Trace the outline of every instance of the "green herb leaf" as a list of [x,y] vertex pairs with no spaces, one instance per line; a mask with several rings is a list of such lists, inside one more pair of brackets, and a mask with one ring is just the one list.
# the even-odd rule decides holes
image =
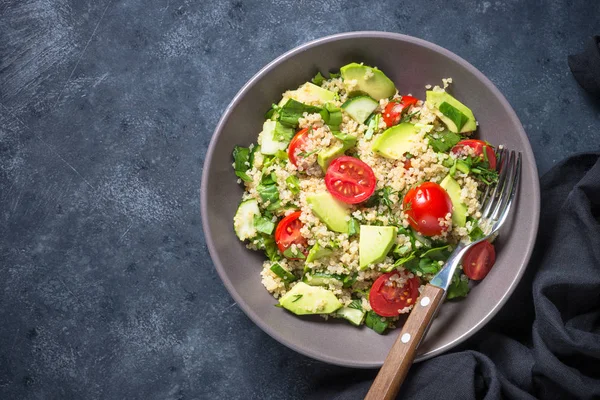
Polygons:
[[400,121],[400,123],[410,122],[410,120],[414,117],[419,115],[420,113],[420,111],[416,111],[414,112],[405,114]]
[[469,237],[471,241],[475,241],[480,239],[484,237],[486,235],[480,227],[479,228],[478,221],[474,219],[473,228],[469,233]]
[[262,217],[258,215],[254,215],[254,227],[255,227],[257,231],[264,233],[268,235],[272,234],[275,227],[275,224],[269,219]]
[[282,258],[280,254],[276,243],[272,235],[260,234],[253,241],[257,248],[264,251],[268,258],[272,261],[277,261]]
[[286,177],[286,183],[289,190],[294,194],[299,194],[300,192],[300,183],[298,178],[294,175],[290,175],[287,179]]
[[466,115],[459,110],[453,106],[446,102],[442,102],[439,106],[439,111],[445,116],[451,120],[456,126],[459,132],[469,119]]
[[348,234],[350,237],[358,233],[360,229],[360,225],[358,221],[354,218],[351,218],[349,222],[348,233]]
[[466,297],[470,289],[469,290],[468,282],[469,282],[468,278],[459,271],[456,271],[453,277],[450,285],[447,292],[447,299],[451,299],[455,298]]
[[319,152],[319,149],[315,149],[315,150],[308,152],[299,152],[297,156],[302,158],[306,158],[315,153]]
[[276,120],[279,114],[280,107],[276,104],[272,104],[271,109],[265,113],[265,119],[267,119]]
[[323,75],[319,72],[317,72],[317,74],[312,78],[311,82],[316,85],[319,86],[321,86],[325,79]]
[[304,254],[300,251],[298,250],[297,249],[295,253],[292,249],[292,247],[288,247],[283,253],[283,254],[286,258],[299,259],[304,259],[306,258]]
[[424,252],[421,257],[427,257],[433,259],[431,260],[440,261],[446,261],[449,257],[451,253],[449,245],[446,245],[438,247],[432,248]]
[[481,157],[477,157],[467,156],[466,158],[458,160],[457,165],[459,161],[469,168],[471,174],[473,175],[484,183],[488,185],[495,184],[498,180],[498,172],[489,168],[489,163],[485,159]]
[[338,78],[342,75],[338,73],[334,73],[330,72],[329,75],[329,79],[333,79]]
[[367,311],[365,322],[366,326],[370,328],[379,334],[383,334],[383,332],[387,329],[388,325],[386,318],[380,316],[373,311]]
[[362,305],[362,303],[360,300],[356,299],[354,300],[352,300],[352,301],[347,307],[363,311]]
[[342,278],[343,287],[345,288],[349,288],[356,282],[358,275],[359,274],[354,274],[352,275],[347,275]]
[[301,298],[303,297],[303,294],[298,294],[293,296],[296,298],[292,301],[292,303],[296,302]]
[[418,267],[419,271],[423,273],[424,274],[433,274],[438,273],[442,266],[436,261],[426,257],[419,259],[419,263]]
[[368,127],[367,131],[366,131],[364,136],[366,140],[370,140],[375,132],[377,132],[379,129],[380,114],[374,114],[374,117],[371,118],[367,121]]
[[429,140],[429,144],[434,151],[441,153],[446,153],[459,142],[463,138],[458,134],[447,130],[441,132],[437,132],[437,135],[439,135],[439,139],[435,137],[431,134],[426,135]]

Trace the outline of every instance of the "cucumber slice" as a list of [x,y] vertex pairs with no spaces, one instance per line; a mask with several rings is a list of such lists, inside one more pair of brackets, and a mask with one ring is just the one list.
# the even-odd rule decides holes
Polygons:
[[242,202],[239,206],[234,217],[234,229],[236,234],[241,241],[253,238],[258,233],[254,225],[254,216],[260,216],[260,211],[258,206],[258,202],[254,199],[250,199]]
[[338,286],[343,286],[343,281],[337,277],[333,275],[324,273],[315,273],[311,275],[308,274],[303,277],[303,282],[308,284],[312,286],[329,286],[329,284],[334,284]]
[[289,283],[297,280],[297,277],[289,271],[283,268],[280,264],[276,263],[275,263],[271,266],[270,270],[282,279],[285,283]]
[[362,308],[359,300],[354,300],[350,305],[341,308],[337,310],[336,315],[347,320],[353,324],[353,325],[360,326],[363,322],[366,312]]
[[331,249],[324,247],[326,248],[321,248],[321,247],[317,242],[309,251],[308,256],[307,254],[306,262],[311,262],[318,259],[328,256],[333,252]]
[[343,110],[347,113],[356,121],[360,123],[364,123],[377,107],[379,103],[370,97],[368,96],[358,96],[348,100],[341,106]]
[[279,151],[285,151],[295,131],[291,128],[283,126],[279,121],[268,120],[263,123],[263,130],[259,133],[260,153],[267,155],[274,155]]

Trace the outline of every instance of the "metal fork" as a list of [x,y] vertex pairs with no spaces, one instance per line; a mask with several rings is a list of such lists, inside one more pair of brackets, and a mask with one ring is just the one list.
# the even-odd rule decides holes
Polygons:
[[498,153],[499,169],[498,183],[492,188],[488,187],[482,199],[480,226],[485,233],[485,237],[467,244],[459,243],[441,270],[425,287],[421,293],[398,338],[388,354],[384,363],[365,398],[369,400],[395,399],[399,389],[413,362],[418,347],[425,335],[439,307],[445,298],[452,279],[458,266],[467,252],[478,243],[494,237],[507,219],[515,198],[519,184],[521,172],[522,156],[520,152],[509,151],[500,146]]

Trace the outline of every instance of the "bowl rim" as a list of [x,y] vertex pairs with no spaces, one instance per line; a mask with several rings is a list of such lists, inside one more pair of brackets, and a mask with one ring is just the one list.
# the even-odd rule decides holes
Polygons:
[[523,150],[527,159],[533,160],[529,166],[536,178],[532,189],[534,200],[534,209],[530,211],[532,225],[528,237],[529,246],[518,270],[505,293],[489,312],[470,329],[454,340],[416,357],[415,362],[422,361],[443,353],[462,343],[478,331],[493,318],[509,299],[525,271],[532,254],[538,230],[540,210],[540,197],[539,176],[530,142],[513,108],[496,86],[480,71],[458,55],[440,46],[420,38],[397,33],[380,31],[354,31],[334,34],[316,39],[302,44],[284,53],[263,67],[245,83],[229,103],[217,124],[210,141],[203,165],[200,192],[202,225],[208,250],[215,267],[228,292],[248,317],[265,332],[280,343],[303,355],[328,363],[345,367],[362,368],[380,368],[382,363],[351,362],[312,351],[310,348],[298,346],[279,334],[267,324],[250,308],[236,291],[226,273],[210,233],[207,213],[208,209],[206,184],[216,144],[225,124],[233,110],[253,85],[265,75],[284,61],[310,48],[331,42],[356,38],[380,38],[397,40],[407,42],[438,52],[458,63],[484,83],[508,111],[510,120],[517,126],[517,134],[523,139],[526,145]]

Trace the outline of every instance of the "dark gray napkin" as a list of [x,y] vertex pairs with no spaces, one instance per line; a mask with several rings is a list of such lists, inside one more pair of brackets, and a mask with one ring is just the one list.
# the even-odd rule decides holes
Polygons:
[[[541,179],[542,197],[542,208],[539,232],[533,256],[525,275],[510,300],[486,328],[466,343],[469,349],[443,355],[413,366],[401,390],[399,398],[416,399],[564,399],[600,399],[600,153],[587,153],[571,157],[552,169]],[[367,392],[374,374],[349,370],[346,375],[324,376],[315,394],[316,398],[339,399],[362,399]]]
[[587,46],[584,52],[574,55],[569,55],[568,60],[568,64],[573,74],[579,85],[592,95],[600,97],[600,36],[593,36],[589,41]]

